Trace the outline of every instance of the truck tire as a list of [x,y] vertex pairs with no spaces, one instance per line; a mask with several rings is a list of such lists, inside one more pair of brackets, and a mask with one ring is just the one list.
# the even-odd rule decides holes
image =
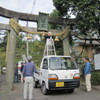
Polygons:
[[44,82],[43,81],[41,88],[43,94],[46,95],[48,94],[48,89],[47,91],[46,86]]
[[35,77],[33,80],[33,87],[36,88],[37,88],[38,84],[38,81],[35,81]]
[[74,91],[74,89],[70,89],[69,88],[68,93],[73,93]]

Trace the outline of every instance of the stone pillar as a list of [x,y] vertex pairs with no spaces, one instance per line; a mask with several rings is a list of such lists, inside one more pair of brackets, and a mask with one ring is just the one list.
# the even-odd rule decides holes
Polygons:
[[70,56],[70,46],[69,41],[69,37],[67,37],[63,39],[63,47],[64,55],[66,56]]
[[10,32],[8,37],[9,39],[8,38],[7,49],[8,49],[7,52],[7,66],[6,79],[6,84],[7,90],[13,90],[14,84],[14,72],[15,60],[15,56],[16,42],[16,35],[15,31],[11,28],[10,27]]

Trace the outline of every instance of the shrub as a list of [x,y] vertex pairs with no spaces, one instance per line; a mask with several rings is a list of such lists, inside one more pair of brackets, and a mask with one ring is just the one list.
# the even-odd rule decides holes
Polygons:
[[100,85],[100,71],[94,71],[96,72],[92,72],[91,81],[92,85]]

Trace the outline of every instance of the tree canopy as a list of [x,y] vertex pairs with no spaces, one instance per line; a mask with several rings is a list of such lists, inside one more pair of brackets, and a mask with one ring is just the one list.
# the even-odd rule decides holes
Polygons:
[[80,30],[79,31],[80,33],[85,35],[86,36],[97,34],[98,34],[99,37],[100,35],[100,0],[53,0],[54,4],[54,5],[56,8],[64,18],[68,18],[72,15],[71,14],[75,15],[76,19],[77,19],[76,24],[76,28]]
[[[45,43],[43,40],[40,40],[40,41],[36,39],[34,39],[34,35],[31,40],[28,40],[28,43],[29,55],[33,56],[32,57],[33,62],[38,66],[40,65],[41,60],[43,56],[44,47]],[[18,60],[23,60],[22,57],[22,55],[26,55],[27,53],[26,54],[27,49],[26,51],[27,47],[27,42],[26,44],[27,40],[22,39],[25,38],[25,35],[21,34],[20,36],[17,36],[17,40],[16,51],[16,62],[20,61]]]
[[[41,60],[43,56],[44,47],[45,43],[45,41],[43,40],[40,41],[33,38],[34,39],[29,40],[29,55],[31,55],[35,64],[38,66],[40,65]],[[26,55],[26,44],[27,46],[26,41],[24,38],[25,38],[25,35],[22,34],[17,36],[16,47],[16,49],[15,58],[16,56],[15,63],[19,62],[17,61],[22,61],[23,59],[22,60],[22,55]],[[6,54],[7,40],[7,32],[5,35],[4,32],[2,33],[6,36],[2,37],[0,37],[0,65],[3,66],[1,67],[6,66]]]

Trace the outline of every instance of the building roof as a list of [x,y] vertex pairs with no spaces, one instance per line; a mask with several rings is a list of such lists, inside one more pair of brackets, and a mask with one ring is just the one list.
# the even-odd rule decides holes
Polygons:
[[[85,45],[91,45],[89,44],[96,45],[100,45],[100,42],[98,42],[99,40],[98,41],[94,40],[93,41],[87,40],[86,40],[86,44]],[[75,41],[76,45],[84,45],[85,42],[85,40],[77,40]]]

